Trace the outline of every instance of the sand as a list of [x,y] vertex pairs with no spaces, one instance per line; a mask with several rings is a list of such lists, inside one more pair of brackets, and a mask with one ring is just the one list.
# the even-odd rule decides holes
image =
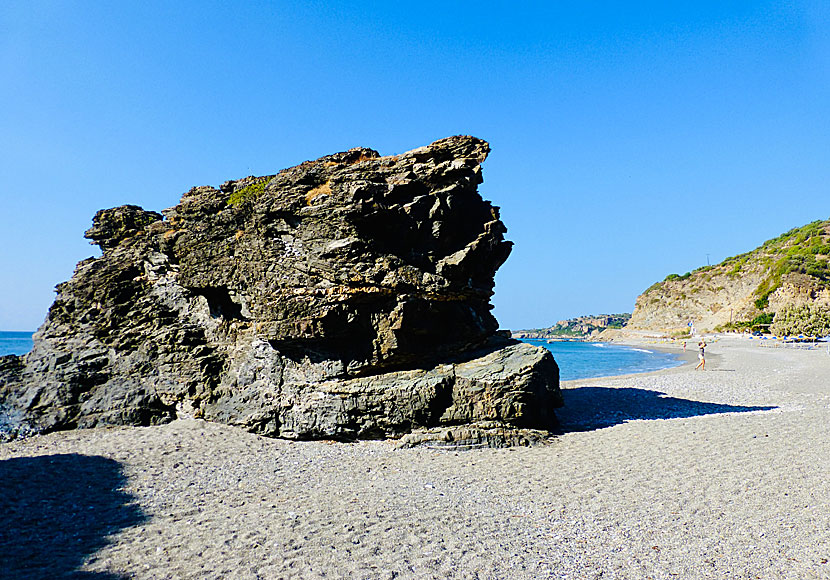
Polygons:
[[565,432],[543,447],[457,451],[396,449],[394,442],[331,443],[270,440],[224,426],[184,419],[161,427],[64,432],[0,445],[0,569],[4,578],[344,578],[548,578],[567,579],[830,578],[830,354],[825,350],[764,348],[754,341],[725,339],[710,345],[706,371],[693,371],[694,363],[655,373],[565,383],[566,408],[559,412]]

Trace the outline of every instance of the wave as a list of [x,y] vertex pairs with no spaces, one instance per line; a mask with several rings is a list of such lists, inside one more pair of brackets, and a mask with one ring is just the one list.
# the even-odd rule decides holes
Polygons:
[[553,353],[560,370],[560,380],[570,380],[646,372],[677,366],[683,363],[676,354],[608,343],[568,342],[553,342],[540,345]]

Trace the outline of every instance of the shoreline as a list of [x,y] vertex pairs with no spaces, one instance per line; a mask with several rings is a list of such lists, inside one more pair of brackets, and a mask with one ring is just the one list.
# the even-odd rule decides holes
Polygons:
[[[626,343],[619,341],[556,341],[558,345],[562,342],[577,342],[590,345],[605,345],[638,351],[649,351],[653,353],[669,354],[676,358],[672,362],[671,366],[649,370],[642,370],[620,375],[612,374],[572,379],[562,379],[560,360],[567,354],[549,349],[560,366],[560,386],[575,381],[608,378],[620,376],[633,376],[666,370],[682,366],[691,361],[683,352],[670,348],[665,345],[658,345],[633,343]],[[523,342],[544,348],[548,347],[544,344],[529,341],[537,341],[545,339],[518,339]],[[595,352],[599,362],[601,352]],[[637,369],[637,364],[631,366]],[[698,361],[695,353],[694,360]],[[578,358],[582,357],[577,353]]]
[[[691,364],[695,365],[699,362],[696,344],[693,350],[690,345],[684,354],[681,345],[659,344],[644,343],[635,341],[630,342],[619,340],[607,343],[632,348],[642,348],[675,355],[682,361],[679,365],[651,371],[618,375],[561,381],[560,388],[565,388],[569,385],[582,382],[621,379],[634,379],[640,376],[650,376],[682,369]],[[711,368],[716,365],[721,355],[709,352],[711,350],[707,345],[706,364]]]
[[711,370],[695,372],[690,365],[633,375],[569,381],[563,389],[567,407],[558,410],[563,432],[542,447],[456,451],[396,448],[394,441],[300,442],[264,438],[230,427],[193,420],[179,420],[163,426],[60,432],[0,445],[0,477],[6,486],[0,506],[8,515],[0,539],[5,568],[22,576],[58,577],[72,570],[137,578],[543,578],[574,580],[586,578],[830,578],[830,478],[826,477],[830,448],[830,357],[823,351],[764,348],[724,338],[710,344]]

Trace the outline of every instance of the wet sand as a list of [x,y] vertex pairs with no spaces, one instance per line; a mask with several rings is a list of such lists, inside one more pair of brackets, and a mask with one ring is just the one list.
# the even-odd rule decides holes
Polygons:
[[0,534],[0,565],[7,577],[50,578],[65,576],[96,578],[550,578],[565,579],[830,578],[830,357],[826,350],[764,349],[748,340],[726,339],[709,345],[706,371],[694,371],[694,364],[642,375],[565,382],[566,408],[559,411],[564,431],[544,447],[461,451],[399,450],[391,441],[344,443],[269,440],[232,428],[189,419],[163,426],[65,432],[0,445],[0,513],[6,514]]

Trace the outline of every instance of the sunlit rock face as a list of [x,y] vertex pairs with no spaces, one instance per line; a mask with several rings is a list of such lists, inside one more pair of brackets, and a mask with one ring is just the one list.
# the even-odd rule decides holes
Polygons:
[[71,280],[59,286],[57,297],[35,339],[34,351],[21,358],[7,357],[0,362],[0,410],[6,435],[113,424],[155,424],[190,415],[234,425],[265,435],[295,438],[397,437],[414,429],[489,421],[519,428],[549,429],[556,423],[552,408],[561,405],[556,364],[547,351],[503,338],[490,311],[495,273],[512,249],[497,209],[476,192],[489,144],[473,137],[450,137],[397,156],[383,157],[371,149],[358,148],[305,163],[270,176],[254,177],[189,190],[178,205],[159,214],[130,205],[97,212],[86,236],[102,248],[103,256],[80,262]]

